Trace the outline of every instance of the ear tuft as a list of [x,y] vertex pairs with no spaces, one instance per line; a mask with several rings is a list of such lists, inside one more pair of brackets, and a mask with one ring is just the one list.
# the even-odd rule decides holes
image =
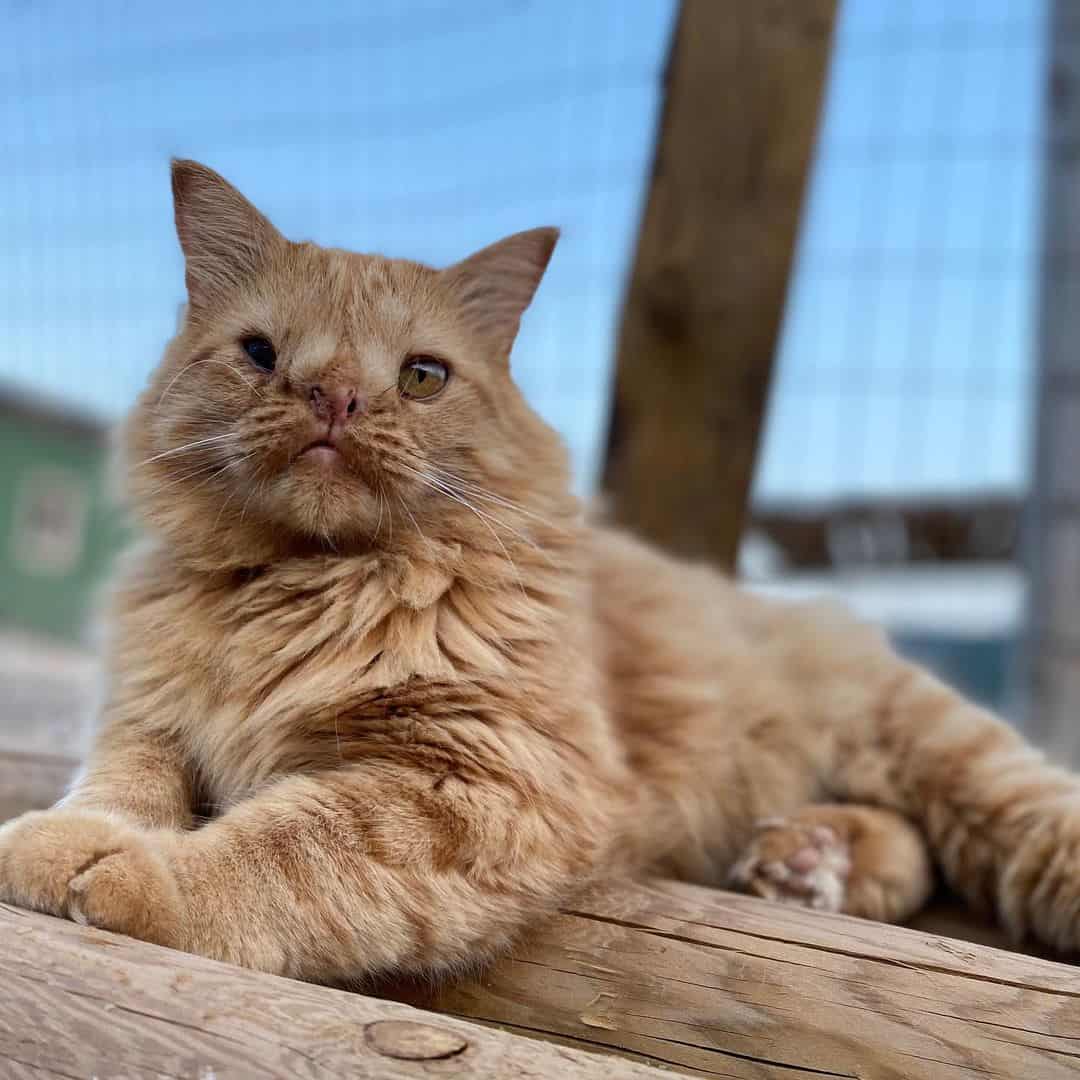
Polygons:
[[521,317],[531,301],[550,259],[559,236],[558,228],[546,227],[518,233],[492,244],[443,272],[471,328],[489,340],[502,356],[507,357],[518,331]]
[[192,307],[198,309],[212,304],[234,290],[256,272],[273,246],[284,241],[276,229],[239,191],[213,170],[195,161],[173,159],[172,164],[172,185],[176,230],[186,261],[186,282]]

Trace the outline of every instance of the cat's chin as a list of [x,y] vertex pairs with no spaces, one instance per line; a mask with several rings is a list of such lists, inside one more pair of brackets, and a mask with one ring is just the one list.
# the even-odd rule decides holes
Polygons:
[[350,545],[354,540],[370,538],[379,525],[379,500],[362,475],[352,469],[339,452],[331,447],[315,445],[304,450],[276,481],[256,489],[258,506],[250,506],[251,519],[258,517],[298,539],[309,538],[331,539],[335,543]]

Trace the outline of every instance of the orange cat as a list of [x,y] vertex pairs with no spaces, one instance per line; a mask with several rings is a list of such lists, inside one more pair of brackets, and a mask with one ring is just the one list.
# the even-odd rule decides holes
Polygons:
[[446,270],[289,242],[225,180],[196,163],[176,162],[173,175],[178,233],[187,259],[188,316],[126,427],[128,488],[146,538],[124,567],[112,607],[107,700],[92,754],[69,796],[55,810],[25,815],[0,829],[0,896],[11,902],[272,972],[335,982],[388,971],[437,974],[489,956],[600,875],[657,871],[708,882],[734,881],[785,901],[895,920],[913,911],[930,889],[929,849],[950,883],[974,901],[994,906],[1011,928],[1068,948],[1080,944],[1080,781],[1048,765],[1010,729],[890,652],[880,635],[825,607],[785,607],[740,593],[709,570],[680,565],[622,535],[583,523],[558,440],[524,403],[509,377],[509,349],[557,238],[548,228],[515,235]]

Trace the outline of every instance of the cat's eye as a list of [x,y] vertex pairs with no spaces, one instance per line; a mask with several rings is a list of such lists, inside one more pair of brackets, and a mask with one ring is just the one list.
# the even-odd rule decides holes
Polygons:
[[449,380],[449,369],[442,361],[430,356],[413,356],[403,364],[398,377],[398,388],[401,396],[412,399],[430,399],[440,392]]
[[247,336],[240,341],[242,347],[254,365],[260,370],[268,373],[274,370],[277,359],[275,349],[269,340],[260,336]]

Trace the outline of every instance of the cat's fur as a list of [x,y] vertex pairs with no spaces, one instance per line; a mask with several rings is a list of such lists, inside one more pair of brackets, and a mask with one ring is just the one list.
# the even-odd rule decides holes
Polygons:
[[[128,489],[147,538],[125,565],[112,605],[107,704],[87,767],[59,808],[17,819],[0,830],[0,895],[6,900],[273,972],[333,982],[386,972],[438,974],[490,956],[580,888],[604,875],[656,871],[711,883],[734,879],[766,895],[888,919],[907,915],[929,890],[927,845],[953,887],[998,911],[1008,926],[1066,948],[1080,942],[1080,781],[1046,763],[1009,728],[892,653],[879,634],[826,607],[786,607],[740,592],[709,570],[681,565],[623,535],[583,522],[558,440],[522,400],[509,375],[509,348],[556,240],[552,229],[518,234],[447,270],[287,242],[242,196],[208,168],[181,161],[174,166],[177,227],[187,260],[189,315],[126,426]],[[339,424],[340,460],[300,452],[327,429],[311,408],[313,385],[354,390],[360,407]],[[399,368],[411,354],[436,355],[452,367],[450,382],[433,400],[407,400],[396,391]],[[257,369],[239,343],[250,334],[268,337],[279,355],[272,375]]]

